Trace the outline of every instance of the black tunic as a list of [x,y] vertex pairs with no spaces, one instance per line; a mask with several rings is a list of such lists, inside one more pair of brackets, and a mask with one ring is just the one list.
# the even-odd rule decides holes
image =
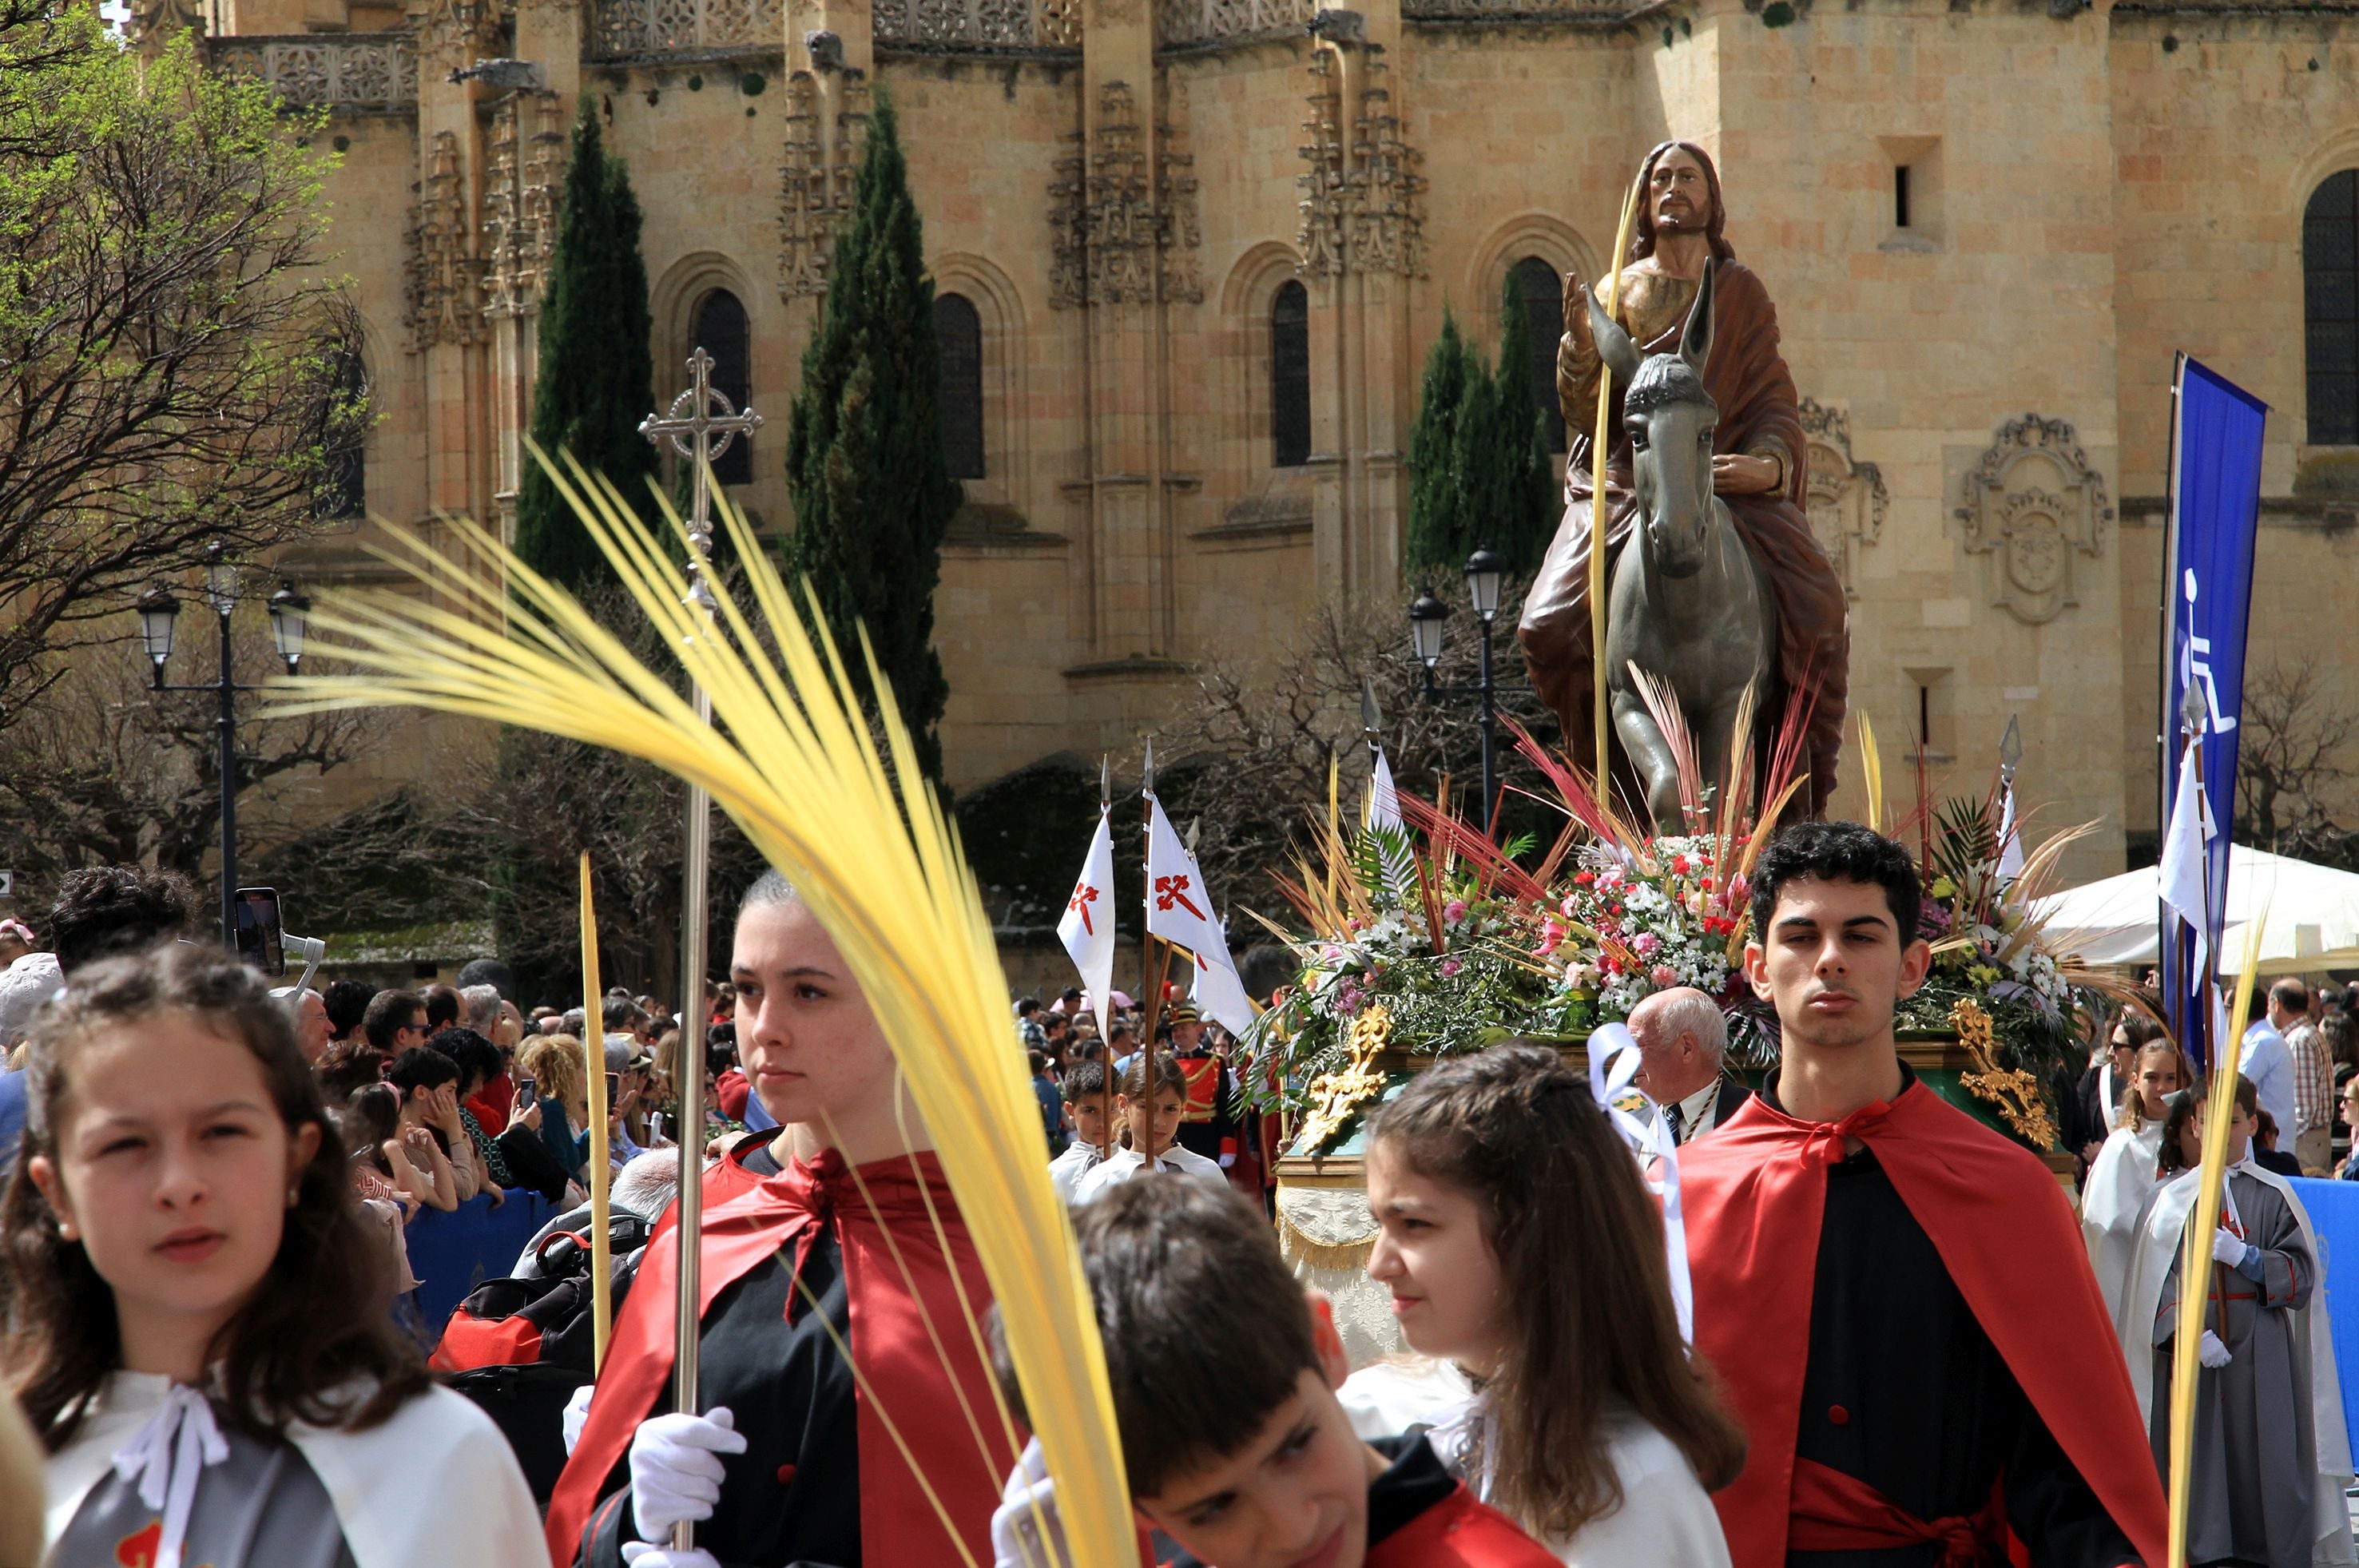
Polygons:
[[[790,1278],[788,1260],[772,1258],[721,1292],[704,1315],[700,1355],[701,1393],[706,1408],[727,1405],[748,1444],[745,1454],[723,1456],[724,1477],[713,1516],[697,1528],[697,1543],[730,1568],[858,1568],[862,1561],[854,1378],[827,1330]],[[627,1452],[585,1530],[584,1568],[621,1568],[620,1545],[642,1539],[631,1516]],[[809,1251],[803,1279],[835,1333],[850,1345],[849,1307],[839,1242],[824,1226]],[[745,1159],[746,1171],[766,1179],[781,1170],[766,1147]],[[669,1388],[650,1416],[671,1410]],[[785,1321],[791,1295],[795,1319]]]
[[[1921,1520],[1975,1514],[2004,1479],[2006,1518],[2038,1568],[2113,1568],[2137,1561],[2136,1552],[2049,1433],[1963,1298],[1937,1250],[1871,1152],[1864,1148],[1831,1168],[1814,1277],[1809,1351],[1796,1454],[1864,1480]],[[1788,1552],[1789,1568],[1936,1568],[1940,1547],[1918,1547],[1833,1552]],[[2093,1357],[2114,1352],[2111,1344],[2089,1346]],[[1774,1078],[1765,1094],[1777,1109]]]

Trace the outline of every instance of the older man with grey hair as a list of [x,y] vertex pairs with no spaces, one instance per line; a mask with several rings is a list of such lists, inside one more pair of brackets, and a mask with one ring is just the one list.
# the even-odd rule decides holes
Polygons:
[[463,1026],[489,1039],[493,1036],[502,1014],[502,1000],[497,987],[487,984],[461,987],[462,1012],[461,1020]]
[[1626,1022],[1639,1048],[1641,1065],[1632,1080],[1659,1108],[1675,1143],[1687,1143],[1703,1136],[1735,1114],[1751,1091],[1724,1073],[1726,1022],[1717,1004],[1703,992],[1690,987],[1674,987],[1647,996],[1632,1012]]

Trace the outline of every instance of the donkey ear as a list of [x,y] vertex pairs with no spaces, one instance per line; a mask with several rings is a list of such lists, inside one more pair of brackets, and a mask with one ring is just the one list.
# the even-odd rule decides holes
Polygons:
[[1603,362],[1613,375],[1626,386],[1641,365],[1643,358],[1625,332],[1607,314],[1593,289],[1585,290],[1593,338]]
[[1680,352],[1683,359],[1701,379],[1709,356],[1712,336],[1712,312],[1714,298],[1714,262],[1708,259],[1705,263],[1697,295],[1682,334]]

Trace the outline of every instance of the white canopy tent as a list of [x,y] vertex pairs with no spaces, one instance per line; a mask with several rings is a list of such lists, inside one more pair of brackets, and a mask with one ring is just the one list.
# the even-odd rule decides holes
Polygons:
[[[2359,967],[2359,874],[2339,871],[2241,845],[2231,848],[2221,973],[2241,973],[2248,922],[2266,912],[2256,972],[2263,976]],[[2044,940],[2057,953],[2077,955],[2090,966],[2141,966],[2158,963],[2158,867],[2148,866],[2034,901],[2030,911],[2046,921]]]

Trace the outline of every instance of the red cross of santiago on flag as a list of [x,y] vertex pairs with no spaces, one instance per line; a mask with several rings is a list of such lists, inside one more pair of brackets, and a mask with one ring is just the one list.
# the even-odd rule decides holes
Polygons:
[[1111,918],[1103,929],[1095,925],[1091,907],[1113,883],[1114,868],[1110,825],[1103,810],[1082,872],[1059,926],[1060,940],[1076,965],[1093,1009],[1097,1014],[1101,1039],[1105,1038],[1108,998],[1112,986],[1116,930]]

